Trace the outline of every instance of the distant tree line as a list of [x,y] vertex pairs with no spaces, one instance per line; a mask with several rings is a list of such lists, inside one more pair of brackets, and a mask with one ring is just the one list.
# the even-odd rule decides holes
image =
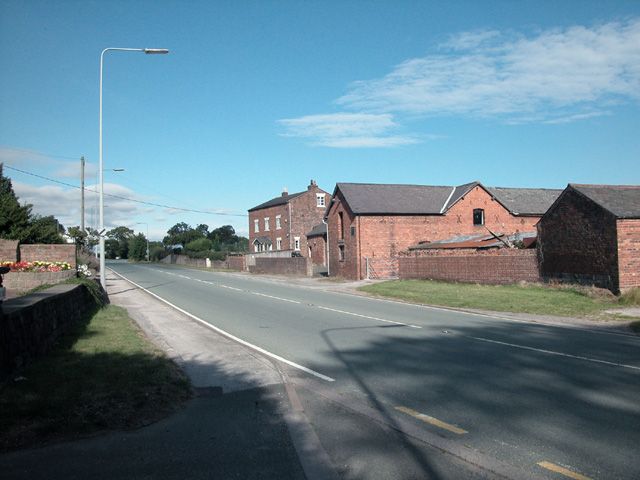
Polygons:
[[204,224],[200,224],[194,228],[184,222],[180,222],[169,229],[162,242],[166,251],[180,251],[185,254],[195,258],[199,258],[224,259],[228,253],[242,253],[248,251],[248,238],[236,235],[234,228],[230,225],[225,225],[210,231],[208,225]]

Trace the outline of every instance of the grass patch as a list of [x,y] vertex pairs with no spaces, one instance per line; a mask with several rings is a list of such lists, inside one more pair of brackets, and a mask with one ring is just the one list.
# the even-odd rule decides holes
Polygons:
[[562,287],[558,288],[539,285],[487,285],[452,283],[422,280],[397,280],[359,287],[359,290],[376,295],[395,298],[411,302],[450,307],[533,314],[582,317],[596,315],[608,309],[621,306],[614,295],[594,294],[591,289]]
[[640,288],[632,288],[626,292],[621,295],[619,301],[622,305],[631,306],[640,306]]
[[129,429],[148,424],[161,418],[178,408],[191,394],[190,384],[178,367],[148,341],[122,308],[113,305],[99,310],[83,324],[61,339],[57,348],[50,354],[33,362],[21,374],[22,380],[7,382],[0,390],[0,451],[41,444],[52,440],[73,438],[108,429]]

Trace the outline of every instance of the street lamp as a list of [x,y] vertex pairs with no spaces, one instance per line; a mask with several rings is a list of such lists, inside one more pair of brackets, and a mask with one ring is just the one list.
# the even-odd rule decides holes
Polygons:
[[103,127],[102,98],[103,70],[104,54],[109,51],[129,51],[142,52],[146,54],[166,54],[170,51],[166,49],[132,48],[112,48],[106,48],[101,52],[100,59],[99,99],[99,193],[99,230],[100,234],[99,241],[100,265],[100,282],[103,288],[106,289],[105,262],[105,241],[104,234],[105,230],[104,223],[104,180],[103,175],[104,171],[103,162]]
[[136,225],[142,225],[142,224],[146,225],[147,232],[146,239],[147,246],[146,249],[146,259],[148,263],[150,260],[149,240],[149,230],[148,223],[144,222],[137,222]]

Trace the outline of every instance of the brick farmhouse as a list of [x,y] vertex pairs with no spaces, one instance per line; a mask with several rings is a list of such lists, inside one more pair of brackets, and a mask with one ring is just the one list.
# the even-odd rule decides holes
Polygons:
[[640,186],[582,185],[570,183],[541,219],[538,225],[538,248],[541,276],[546,279],[555,279],[597,285],[617,292],[640,286]]
[[[299,254],[304,257],[310,257],[315,261],[324,261],[324,237],[321,242],[316,239],[312,241],[307,241],[307,234],[313,231],[322,221],[326,206],[329,202],[330,196],[327,192],[319,188],[313,179],[305,191],[289,194],[285,189],[280,196],[249,209],[249,248],[252,253],[279,254],[287,252]],[[321,249],[322,253],[315,251]]]
[[399,253],[420,242],[433,242],[461,235],[485,234],[489,232],[504,234],[535,232],[538,221],[560,194],[562,190],[486,187],[478,181],[458,186],[437,186],[381,184],[338,183],[325,213],[328,229],[327,238],[330,275],[354,279],[366,278],[367,263],[390,261],[397,258]]

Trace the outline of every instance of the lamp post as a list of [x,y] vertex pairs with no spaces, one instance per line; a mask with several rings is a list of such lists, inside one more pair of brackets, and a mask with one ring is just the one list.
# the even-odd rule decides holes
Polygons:
[[102,95],[104,54],[109,51],[125,51],[142,52],[146,54],[166,54],[170,51],[166,49],[132,48],[123,48],[112,47],[104,49],[101,53],[100,58],[99,100],[99,242],[100,264],[100,282],[103,288],[106,289],[105,262],[105,240],[104,235],[105,231],[104,222],[104,204],[103,151],[103,130]]
[[148,263],[150,260],[149,240],[149,230],[148,223],[144,222],[137,222],[136,225],[142,225],[142,224],[146,225],[147,234],[146,237],[146,259]]

